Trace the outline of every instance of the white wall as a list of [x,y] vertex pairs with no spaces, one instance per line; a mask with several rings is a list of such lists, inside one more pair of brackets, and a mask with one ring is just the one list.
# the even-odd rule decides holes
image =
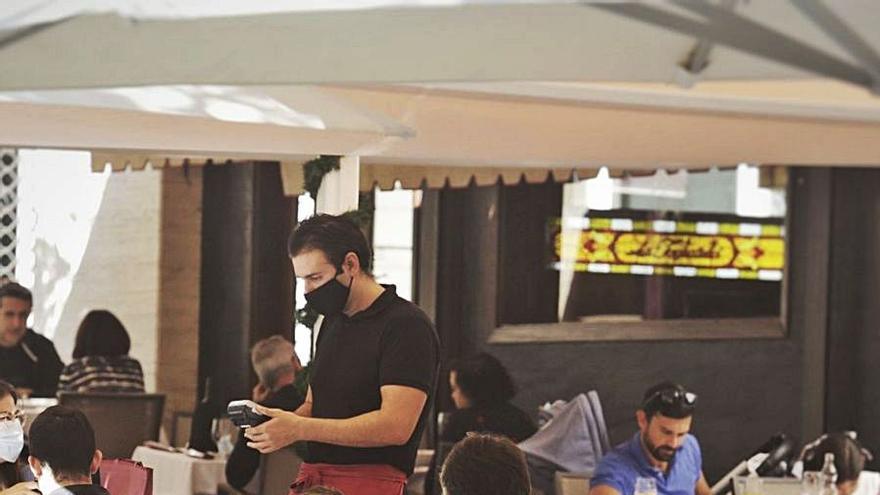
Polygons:
[[35,302],[31,321],[34,329],[52,339],[65,362],[70,360],[76,328],[87,310],[101,308],[114,312],[128,330],[132,339],[132,355],[142,362],[148,390],[155,390],[159,317],[158,313],[160,240],[161,172],[149,170],[127,173],[92,173],[89,153],[42,150],[20,150],[19,218],[16,279],[33,290]]

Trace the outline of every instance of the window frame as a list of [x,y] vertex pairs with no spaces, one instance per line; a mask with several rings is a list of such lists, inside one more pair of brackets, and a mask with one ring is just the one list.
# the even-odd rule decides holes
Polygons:
[[[784,268],[780,289],[780,312],[779,316],[761,317],[694,319],[683,318],[634,322],[563,322],[500,324],[500,313],[496,313],[495,327],[488,336],[488,344],[523,344],[546,343],[667,341],[703,341],[753,339],[786,339],[789,334],[788,308],[790,296],[789,271],[792,260],[791,229],[794,188],[789,182],[784,185],[786,192],[786,214],[783,222],[786,243]],[[501,294],[501,277],[496,275],[497,293]]]

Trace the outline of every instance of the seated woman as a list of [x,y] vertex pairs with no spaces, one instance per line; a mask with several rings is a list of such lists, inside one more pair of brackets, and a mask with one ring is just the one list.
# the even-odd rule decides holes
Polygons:
[[482,353],[477,355],[456,361],[451,364],[449,379],[451,394],[456,410],[450,414],[441,434],[441,441],[456,442],[464,438],[468,432],[493,433],[505,436],[517,443],[533,435],[537,429],[535,424],[525,412],[510,403],[516,392],[516,388],[508,372],[497,358],[487,353]]
[[[488,433],[505,436],[515,443],[519,443],[534,434],[537,430],[535,423],[525,412],[510,403],[516,392],[516,387],[508,372],[498,359],[487,353],[482,353],[455,361],[450,366],[449,382],[451,394],[456,410],[448,414],[442,425],[439,425],[439,444],[449,446],[464,438],[468,432]],[[437,467],[444,459],[435,459],[426,477],[426,493],[439,493],[436,476]]]
[[59,383],[59,391],[80,392],[96,392],[133,393],[144,392],[144,382],[142,369],[139,362],[128,355],[131,345],[129,336],[123,325],[111,312],[104,310],[92,310],[85,316],[77,331],[73,356],[74,360],[63,369]]
[[37,487],[37,483],[33,481],[33,477],[26,461],[27,454],[22,455],[24,444],[24,438],[22,424],[22,414],[18,407],[18,397],[13,386],[4,381],[0,380],[0,495],[22,495],[32,493]]
[[824,435],[811,445],[806,446],[802,455],[803,471],[822,471],[826,452],[834,454],[834,463],[837,473],[837,487],[839,495],[853,495],[856,491],[873,495],[878,493],[877,473],[863,471],[866,460],[871,460],[871,453],[863,448],[858,441],[847,433],[840,432]]

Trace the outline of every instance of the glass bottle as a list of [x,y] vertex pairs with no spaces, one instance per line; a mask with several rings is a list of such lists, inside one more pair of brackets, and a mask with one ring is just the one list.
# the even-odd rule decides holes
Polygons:
[[822,488],[821,495],[837,495],[837,485],[836,485],[838,474],[834,462],[834,453],[825,453],[824,458],[824,464],[821,472]]

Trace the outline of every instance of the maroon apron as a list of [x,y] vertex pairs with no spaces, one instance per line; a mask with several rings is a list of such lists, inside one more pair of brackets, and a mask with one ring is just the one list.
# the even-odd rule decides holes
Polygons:
[[342,492],[346,495],[403,495],[407,477],[400,471],[388,465],[343,465],[302,463],[296,479],[290,488],[289,495],[297,495],[309,488],[316,486],[325,486],[334,488]]

